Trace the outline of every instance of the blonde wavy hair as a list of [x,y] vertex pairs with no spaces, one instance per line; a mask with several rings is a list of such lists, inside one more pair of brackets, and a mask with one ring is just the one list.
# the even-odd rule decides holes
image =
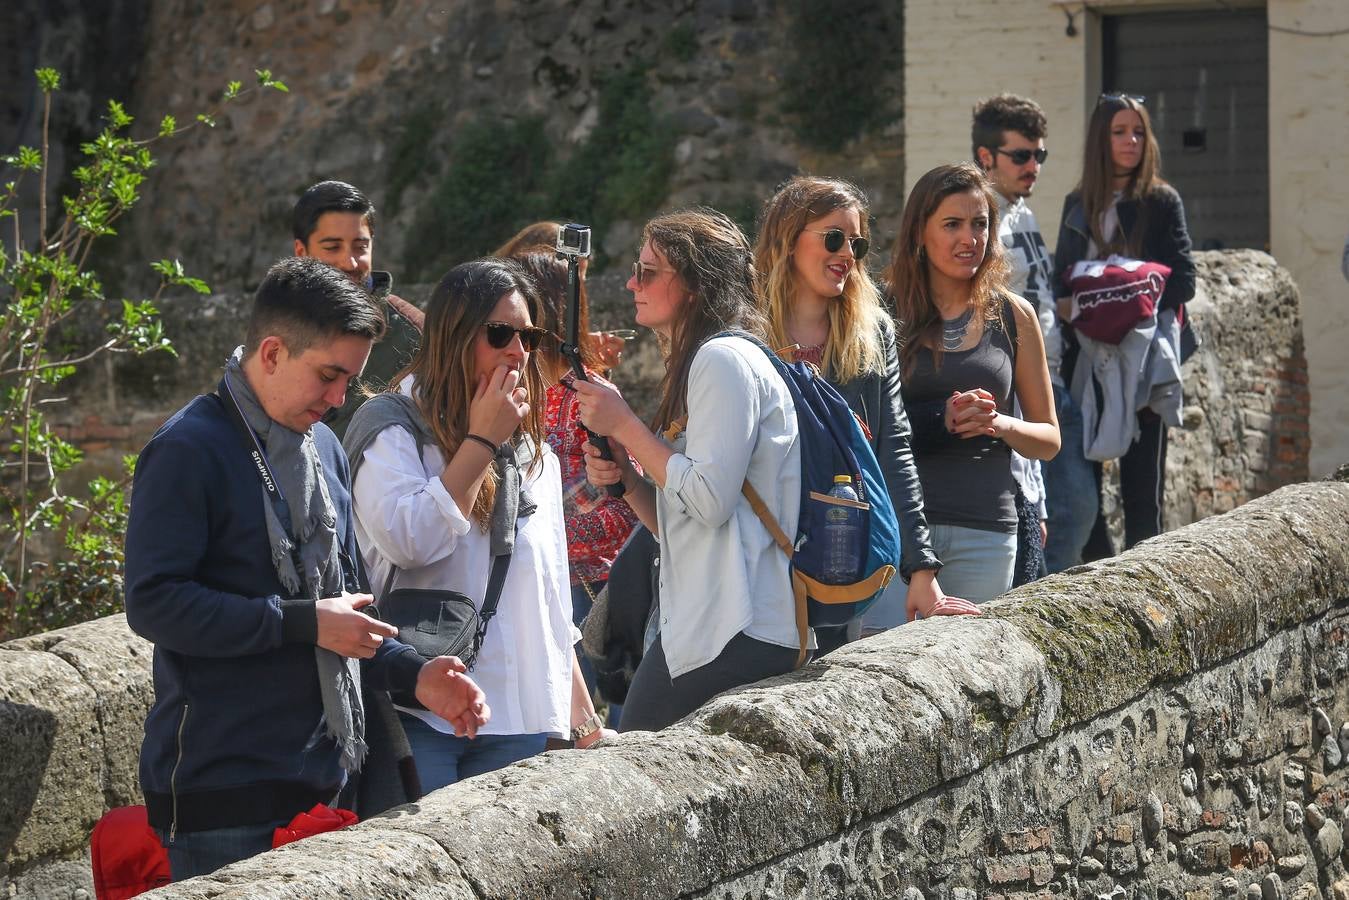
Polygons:
[[[793,344],[785,329],[798,287],[792,257],[795,245],[808,224],[841,209],[856,209],[859,215],[861,236],[870,240],[868,203],[860,188],[843,180],[811,176],[797,176],[787,181],[763,207],[754,253],[755,267],[760,274],[760,307],[768,319],[770,335],[776,349]],[[829,333],[822,357],[822,370],[835,381],[843,384],[865,374],[881,372],[885,366],[881,335],[882,321],[888,317],[875,284],[863,263],[859,261],[849,272],[840,296],[828,305]]]

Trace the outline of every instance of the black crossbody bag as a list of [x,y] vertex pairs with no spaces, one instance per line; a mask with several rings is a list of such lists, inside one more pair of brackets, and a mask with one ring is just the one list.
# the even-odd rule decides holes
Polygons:
[[[377,602],[366,610],[376,617],[398,629],[398,640],[411,647],[428,660],[440,656],[457,656],[472,671],[491,620],[496,613],[512,554],[505,553],[493,557],[481,612],[466,594],[446,589],[416,588],[390,589],[399,569],[392,567]],[[396,704],[412,708],[425,708],[412,694],[395,691],[391,695]]]

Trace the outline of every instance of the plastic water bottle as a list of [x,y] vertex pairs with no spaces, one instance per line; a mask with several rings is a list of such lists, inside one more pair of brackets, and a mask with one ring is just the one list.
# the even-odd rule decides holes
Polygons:
[[[861,548],[862,509],[844,504],[828,504],[825,510],[824,534],[825,538],[824,570],[821,574],[821,580],[830,584],[848,584],[857,580],[861,566]],[[831,497],[855,502],[859,500],[849,475],[841,474],[834,477],[834,484],[828,493]]]

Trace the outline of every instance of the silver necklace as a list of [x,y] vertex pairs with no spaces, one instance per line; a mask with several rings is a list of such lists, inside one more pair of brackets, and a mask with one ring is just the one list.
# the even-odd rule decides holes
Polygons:
[[951,352],[959,350],[963,342],[975,308],[971,305],[960,315],[954,319],[942,321],[942,346],[944,351]]

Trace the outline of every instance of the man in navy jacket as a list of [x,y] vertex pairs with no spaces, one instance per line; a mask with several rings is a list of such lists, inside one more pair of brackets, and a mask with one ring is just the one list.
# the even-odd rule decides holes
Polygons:
[[[415,690],[418,699],[471,737],[489,715],[482,693],[453,657],[426,661],[392,637],[397,630],[359,611],[369,603],[352,521],[348,465],[337,438],[319,419],[342,403],[348,384],[360,373],[385,321],[368,294],[338,271],[314,259],[290,258],[273,265],[256,293],[245,344],[228,363],[218,392],[197,397],[160,428],[138,457],[126,541],[126,611],[131,628],[154,643],[155,702],[146,720],[140,772],[150,820],[166,846],[175,881],[203,873],[270,848],[273,829],[318,803],[331,803],[364,754],[360,682],[376,689]],[[292,525],[296,510],[312,510],[298,531]]]

